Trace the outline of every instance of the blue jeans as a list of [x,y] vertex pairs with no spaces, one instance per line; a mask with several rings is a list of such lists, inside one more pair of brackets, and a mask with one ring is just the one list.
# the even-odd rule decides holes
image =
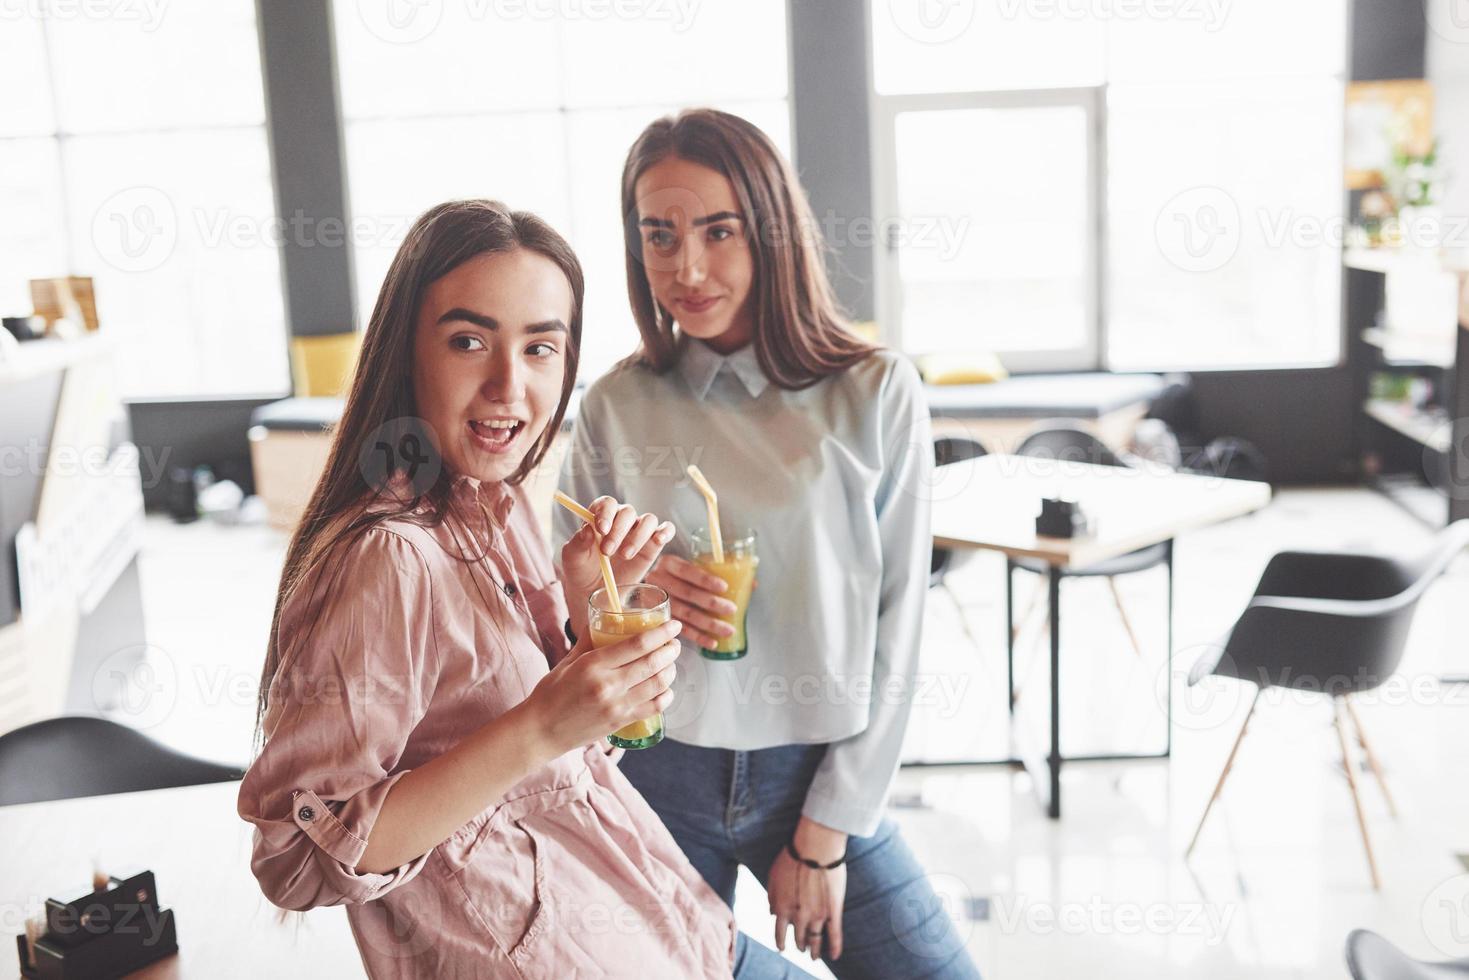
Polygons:
[[737,934],[735,963],[733,972],[735,980],[798,980],[805,978],[812,980],[811,976],[775,951],[752,939],[742,932]]
[[[791,745],[747,752],[702,748],[666,739],[654,749],[626,752],[619,766],[660,817],[692,863],[726,903],[732,906],[738,869],[743,864],[766,886],[771,863],[793,834],[807,790],[826,751],[826,745]],[[843,916],[844,952],[839,960],[824,960],[840,980],[920,980],[977,980],[979,974],[923,871],[891,821],[885,818],[873,837],[849,838],[847,856],[848,880]]]

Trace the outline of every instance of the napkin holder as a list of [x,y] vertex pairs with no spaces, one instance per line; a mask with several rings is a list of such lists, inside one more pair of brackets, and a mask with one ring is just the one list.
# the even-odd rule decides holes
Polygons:
[[47,898],[45,905],[45,932],[31,944],[25,934],[16,936],[22,977],[28,980],[109,980],[137,970],[178,951],[173,911],[159,906],[153,871],[143,871],[124,878],[109,876],[107,885],[70,902]]
[[1095,532],[1095,519],[1085,512],[1077,501],[1052,498],[1043,498],[1041,502],[1041,511],[1036,518],[1035,531],[1038,536],[1061,538],[1070,538],[1087,536]]

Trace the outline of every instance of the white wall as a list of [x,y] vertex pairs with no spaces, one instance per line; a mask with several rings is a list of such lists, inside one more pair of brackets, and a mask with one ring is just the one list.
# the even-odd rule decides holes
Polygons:
[[[1440,138],[1441,156],[1449,176],[1443,205],[1446,218],[1469,221],[1469,21],[1460,15],[1461,25],[1452,18],[1454,3],[1443,3],[1437,17],[1431,16],[1427,39],[1427,76],[1435,87],[1435,129]],[[1461,229],[1450,229],[1461,248],[1469,245],[1469,225]]]

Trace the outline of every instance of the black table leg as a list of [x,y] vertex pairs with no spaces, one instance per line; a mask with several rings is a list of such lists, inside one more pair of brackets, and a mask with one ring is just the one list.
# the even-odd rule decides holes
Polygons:
[[1173,708],[1172,703],[1174,679],[1172,670],[1174,651],[1174,593],[1175,587],[1174,564],[1174,539],[1169,539],[1165,544],[1165,560],[1167,575],[1167,644],[1166,655],[1167,687],[1165,756],[1171,756],[1172,722]]
[[1006,580],[1006,628],[1007,650],[1007,698],[1010,715],[1013,717],[1015,710],[1014,662],[1015,646],[1014,617],[1014,562],[1007,555],[1005,572]]
[[1051,627],[1050,634],[1050,658],[1051,680],[1050,703],[1050,747],[1049,762],[1050,788],[1048,804],[1048,816],[1053,819],[1059,819],[1061,812],[1061,793],[1060,776],[1062,761],[1060,742],[1060,672],[1059,667],[1061,627],[1060,614],[1060,593],[1061,571],[1060,566],[1050,565],[1049,570],[1049,580],[1048,597]]
[[1060,583],[1063,570],[1052,565],[1048,572],[1048,597],[1051,619],[1051,698],[1050,751],[1048,757],[1038,750],[1039,739],[1027,739],[1014,722],[1015,709],[1013,573],[1016,565],[1007,558],[1006,568],[1007,640],[1007,668],[1011,725],[1011,755],[1005,758],[902,762],[902,769],[916,769],[1003,765],[1030,773],[1035,794],[1051,818],[1060,817],[1060,769],[1064,762],[1109,762],[1167,758],[1171,752],[1172,622],[1173,586],[1172,542],[1168,541],[1169,673],[1169,749],[1161,753],[1116,753],[1081,755],[1066,757],[1060,751],[1060,706],[1059,681],[1060,633]]

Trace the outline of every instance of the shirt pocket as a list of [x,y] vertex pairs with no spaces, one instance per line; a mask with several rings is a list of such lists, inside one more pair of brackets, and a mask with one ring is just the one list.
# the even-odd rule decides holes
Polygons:
[[522,970],[532,963],[543,946],[552,903],[548,892],[545,844],[519,822],[512,822],[482,837],[474,844],[466,862],[450,876],[457,883],[471,920],[476,920],[516,968]]

